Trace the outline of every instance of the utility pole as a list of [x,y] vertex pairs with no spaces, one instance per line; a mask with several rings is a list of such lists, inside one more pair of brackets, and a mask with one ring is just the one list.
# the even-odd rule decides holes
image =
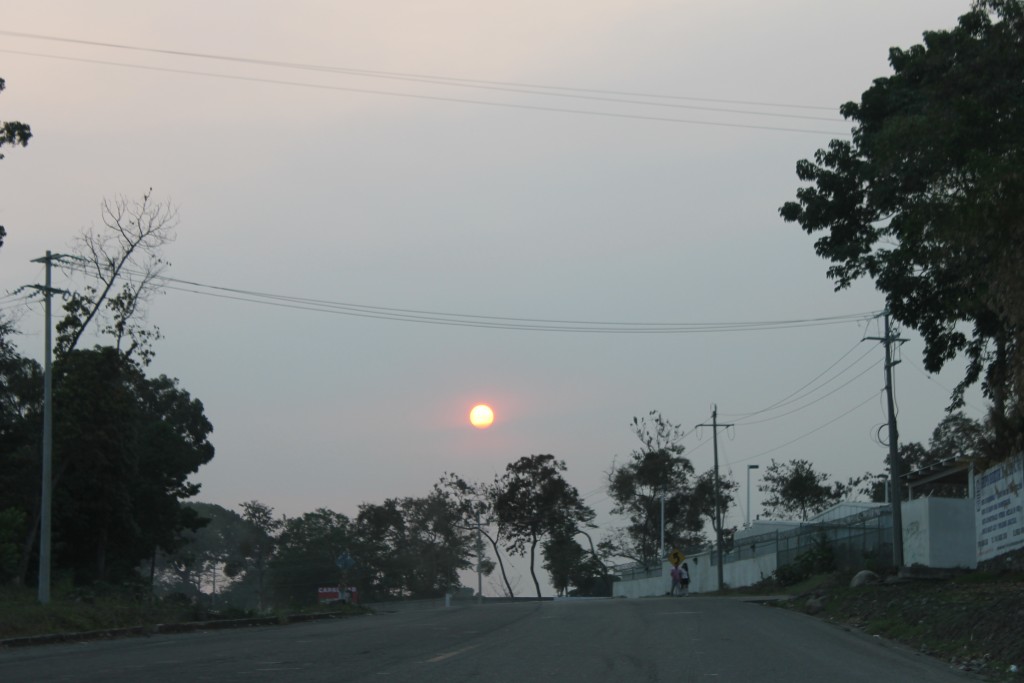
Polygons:
[[713,427],[714,475],[715,517],[718,590],[723,590],[724,584],[722,521],[722,514],[720,502],[720,484],[717,439],[717,430],[719,426],[728,428],[734,426],[733,424],[717,424],[717,405],[713,405],[712,420],[710,425],[703,423],[696,427],[709,426]]
[[46,264],[45,286],[32,285],[31,287],[43,293],[45,300],[45,333],[43,434],[40,512],[38,590],[38,601],[42,604],[48,604],[50,600],[52,478],[53,411],[52,396],[52,295],[64,291],[52,288],[52,262],[63,257],[47,251],[45,256],[31,262]]
[[866,339],[882,341],[885,347],[885,387],[887,400],[890,482],[893,530],[893,561],[897,571],[901,570],[904,564],[902,513],[901,509],[900,464],[898,452],[898,432],[894,406],[892,375],[892,368],[901,361],[892,359],[892,343],[907,341],[892,334],[888,309],[884,314],[885,337],[867,337]]
[[759,469],[759,464],[749,464],[747,467],[747,499],[746,522],[746,527],[750,527],[751,499],[750,471],[754,469]]
[[482,554],[483,550],[482,537],[482,533],[480,523],[480,514],[479,509],[476,512],[476,525],[477,529],[476,550],[476,569],[478,582],[477,597],[478,604],[482,604]]

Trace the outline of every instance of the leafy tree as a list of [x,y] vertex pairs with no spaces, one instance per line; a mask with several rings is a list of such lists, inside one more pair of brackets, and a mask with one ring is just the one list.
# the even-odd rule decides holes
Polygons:
[[1019,0],[976,0],[953,30],[924,32],[923,45],[889,51],[893,75],[877,79],[858,101],[842,105],[841,114],[855,123],[852,140],[834,140],[810,160],[797,163],[797,177],[808,184],[779,210],[784,220],[798,222],[808,234],[817,235],[816,252],[831,263],[827,274],[841,290],[862,276],[873,279],[894,319],[918,331],[925,341],[925,368],[934,373],[962,352],[968,359],[966,375],[953,394],[954,406],[962,404],[964,389],[979,381],[1000,415],[1005,412],[1012,368],[1017,370],[1019,397],[1024,376],[1024,283],[1019,274],[1024,251],[1024,115],[1024,4]]
[[[691,510],[699,513],[701,517],[708,519],[717,536],[719,530],[715,512],[715,483],[714,468],[702,473],[696,480],[693,489],[691,501]],[[726,511],[734,505],[736,493],[739,489],[739,483],[720,473],[718,490],[719,494],[718,498],[720,514],[723,521],[722,539],[731,539],[735,531],[735,527],[728,529],[724,528],[724,520],[726,516]]]
[[[0,534],[23,533],[22,541],[29,536],[29,516],[38,504],[39,492],[39,468],[43,379],[39,364],[18,354],[11,340],[15,329],[10,321],[0,320],[0,500],[1,510],[13,510],[27,518],[16,523],[13,514],[5,517],[6,523]],[[0,583],[10,580],[22,582],[32,558],[32,543],[20,542],[16,551],[5,552],[6,562],[14,561],[14,567],[0,573]]]
[[[29,140],[32,136],[30,125],[15,121],[6,122],[0,121],[0,150],[4,145],[15,146],[19,145],[23,147],[27,145]],[[4,227],[0,224],[0,248],[7,233]],[[0,77],[0,93],[5,89],[5,80]],[[0,152],[0,159],[4,158],[3,152]]]
[[830,487],[827,483],[829,474],[815,472],[809,461],[797,459],[786,463],[780,463],[773,460],[765,470],[759,490],[767,494],[762,504],[769,514],[791,514],[798,513],[801,520],[806,520],[808,516],[822,512],[843,499],[847,492],[847,486],[835,481]]
[[475,544],[475,534],[461,524],[462,519],[456,502],[442,491],[436,489],[426,497],[404,499],[401,506],[406,520],[406,548],[397,550],[406,552],[414,561],[410,565],[407,580],[407,587],[413,596],[432,597],[452,592],[460,586],[459,571],[471,568]]
[[644,447],[633,451],[625,465],[613,465],[609,475],[609,494],[614,502],[613,513],[627,516],[630,524],[623,530],[618,530],[602,544],[607,552],[631,559],[647,567],[658,565],[661,537],[661,498],[665,498],[665,534],[683,546],[699,544],[702,540],[700,510],[691,505],[693,466],[683,455],[682,428],[668,421],[659,412],[651,411],[645,418],[633,418],[631,428]]
[[[968,457],[983,461],[993,458],[993,441],[991,428],[958,412],[946,416],[933,431],[927,447],[917,442],[904,443],[899,445],[900,471],[904,473],[922,469],[955,457]],[[861,479],[864,483],[859,491],[869,496],[872,501],[885,502],[889,476],[888,461],[886,457],[884,473],[875,475],[867,474]],[[962,497],[967,494],[963,487],[956,484],[937,482],[916,487],[921,495],[933,495],[945,497]],[[906,486],[901,494],[907,496]]]
[[547,570],[550,576],[552,585],[555,589],[558,596],[567,595],[572,584],[574,574],[578,574],[581,567],[590,556],[575,539],[575,528],[555,529],[542,544],[543,568]]
[[160,594],[179,593],[196,598],[201,597],[204,585],[209,583],[212,597],[217,591],[218,582],[222,593],[228,586],[229,576],[238,576],[242,568],[243,559],[240,554],[241,539],[249,532],[247,524],[238,513],[215,504],[191,502],[183,506],[193,511],[197,518],[206,522],[201,528],[184,530],[173,550],[158,553],[151,570]]
[[273,508],[256,500],[252,500],[240,504],[243,519],[248,523],[248,533],[244,536],[240,545],[240,553],[244,560],[244,567],[246,574],[250,574],[255,578],[257,602],[257,610],[262,612],[267,605],[265,589],[269,563],[275,551],[277,543],[277,535],[287,520],[275,518]]
[[357,574],[363,593],[381,599],[401,597],[435,597],[451,591],[459,586],[459,571],[471,568],[476,532],[465,525],[463,515],[458,502],[444,491],[436,489],[425,498],[390,499],[379,505],[362,504],[356,517],[352,553],[358,565]]
[[141,559],[150,560],[157,549],[172,550],[179,541],[182,530],[197,528],[201,523],[194,511],[181,507],[181,502],[199,491],[187,478],[213,457],[213,448],[207,439],[213,428],[203,413],[203,406],[168,377],[146,378],[139,367],[109,346],[87,351],[76,351],[61,358],[55,367],[55,404],[53,505],[55,564],[73,570],[76,582],[115,581],[134,575]]
[[[454,474],[446,473],[435,486],[448,492],[453,498],[461,516],[461,528],[475,532],[479,530],[481,535],[490,543],[497,565],[500,570],[507,597],[514,597],[514,591],[508,577],[501,551],[501,545],[503,538],[503,529],[499,522],[495,509],[495,503],[498,492],[498,485],[471,484]],[[489,575],[493,568],[493,563],[481,561],[482,574]]]
[[380,504],[361,503],[354,525],[354,540],[353,555],[357,565],[357,584],[362,594],[376,600],[402,596],[404,572],[400,564],[406,557],[401,551],[404,546],[404,523],[398,499],[389,499]]
[[508,465],[505,472],[497,481],[498,495],[494,503],[499,522],[507,530],[506,549],[511,553],[523,555],[528,551],[530,560],[530,571],[539,600],[541,591],[535,567],[538,544],[545,538],[570,528],[574,529],[584,525],[594,518],[594,512],[585,505],[576,488],[567,483],[562,475],[566,468],[564,462],[555,459],[552,454],[525,456]]
[[350,545],[350,520],[345,515],[323,508],[318,508],[299,517],[286,519],[277,540],[276,551],[270,562],[270,581],[276,604],[286,604],[298,606],[315,603],[317,598],[316,588],[321,585],[329,585],[338,581],[340,571],[336,565],[336,560]]

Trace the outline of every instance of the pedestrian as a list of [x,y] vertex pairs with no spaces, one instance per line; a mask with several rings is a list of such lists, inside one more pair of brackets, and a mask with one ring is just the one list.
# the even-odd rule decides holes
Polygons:
[[688,564],[684,562],[680,569],[680,584],[682,595],[687,597],[688,593],[688,588],[690,580]]
[[675,597],[677,590],[682,590],[682,571],[678,565],[674,565],[670,573],[671,577],[671,584],[670,595]]

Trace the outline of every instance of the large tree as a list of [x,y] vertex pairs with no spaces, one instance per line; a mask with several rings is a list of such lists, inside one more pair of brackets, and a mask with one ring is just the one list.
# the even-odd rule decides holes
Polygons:
[[494,505],[499,521],[507,531],[506,549],[511,553],[529,556],[531,574],[539,600],[542,596],[535,566],[538,546],[543,539],[587,525],[595,514],[585,503],[575,487],[569,484],[561,474],[567,469],[564,463],[548,453],[523,457],[507,465],[505,473],[497,480],[498,494]]
[[[19,145],[23,147],[27,145],[29,140],[32,136],[31,130],[29,125],[18,121],[0,121],[0,148],[6,145],[13,146]],[[6,234],[6,229],[0,224],[0,246],[2,246]],[[5,80],[0,77],[0,93],[5,89]],[[4,158],[3,152],[0,152],[0,159]]]
[[699,507],[693,506],[693,465],[683,454],[682,427],[666,419],[658,411],[651,411],[646,417],[633,419],[630,428],[642,444],[641,448],[633,450],[625,464],[613,465],[608,475],[608,492],[614,502],[613,513],[626,516],[629,522],[625,529],[616,530],[601,544],[607,551],[649,567],[658,566],[661,541],[661,502],[664,498],[665,535],[679,546],[699,545],[703,540],[700,531],[703,524]]
[[134,575],[141,560],[150,560],[157,549],[172,550],[180,540],[182,530],[198,528],[199,516],[181,504],[200,489],[188,479],[213,457],[213,447],[207,439],[213,428],[203,413],[203,405],[177,386],[176,381],[166,377],[146,378],[140,367],[110,346],[87,351],[74,351],[61,358],[55,367],[54,479],[53,484],[54,556],[57,567],[72,570],[78,584],[95,580],[118,581]]
[[341,572],[336,563],[337,558],[350,547],[351,523],[345,515],[322,508],[298,517],[286,519],[277,540],[275,553],[270,562],[270,582],[276,605],[302,606],[315,603],[317,599],[317,586],[338,584]]
[[1012,370],[1016,369],[1018,397],[1024,380],[1024,284],[1019,263],[1024,262],[1024,41],[1024,3],[1019,0],[977,0],[952,30],[924,32],[923,45],[889,50],[893,75],[877,79],[858,101],[841,106],[842,115],[855,123],[851,140],[836,140],[796,166],[799,179],[809,184],[779,210],[785,220],[798,222],[807,233],[818,236],[814,249],[831,263],[827,274],[841,290],[863,276],[873,279],[894,319],[918,331],[925,341],[925,368],[935,373],[960,353],[969,359],[966,374],[954,393],[953,406],[961,404],[965,388],[979,381],[1000,415],[1011,405]]
[[762,503],[768,514],[799,515],[800,520],[806,520],[811,515],[822,512],[842,500],[848,492],[848,487],[840,482],[827,483],[831,475],[816,472],[809,461],[798,459],[783,463],[773,460],[765,470],[759,490],[766,494]]
[[244,558],[243,565],[246,576],[254,578],[256,591],[256,607],[261,613],[268,605],[266,588],[270,562],[276,550],[279,532],[287,520],[275,517],[273,508],[257,500],[251,500],[240,504],[243,519],[247,522],[248,528],[240,543],[240,554]]

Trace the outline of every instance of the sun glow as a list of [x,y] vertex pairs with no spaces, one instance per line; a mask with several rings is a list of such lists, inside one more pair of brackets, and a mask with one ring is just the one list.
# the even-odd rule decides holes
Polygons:
[[479,429],[485,429],[491,426],[494,420],[494,412],[487,404],[478,404],[470,412],[469,417],[470,423],[475,427]]

